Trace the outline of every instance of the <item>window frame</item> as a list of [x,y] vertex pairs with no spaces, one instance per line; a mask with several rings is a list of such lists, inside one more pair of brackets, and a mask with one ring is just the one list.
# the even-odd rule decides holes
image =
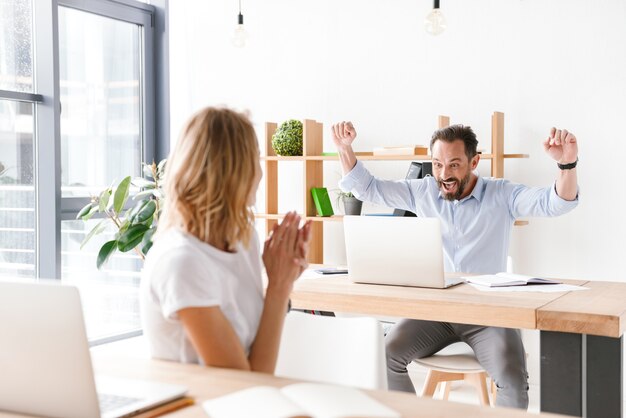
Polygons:
[[61,114],[59,68],[59,7],[65,7],[139,25],[141,52],[141,113],[143,118],[141,130],[142,162],[157,161],[165,157],[169,151],[169,84],[167,14],[168,0],[154,0],[151,5],[134,0],[32,0],[32,26],[33,92],[29,93],[0,89],[0,100],[7,100],[31,103],[33,107],[34,174],[36,231],[35,250],[35,277],[61,280],[61,221],[74,219],[79,210],[88,202],[90,198],[62,197],[61,184],[61,147],[60,118]]
[[[141,147],[142,162],[156,161],[155,108],[155,79],[154,34],[155,8],[142,3],[133,6],[130,1],[123,2],[108,0],[58,0],[58,7],[65,7],[141,26],[140,34],[141,58],[141,84],[140,89],[142,97],[141,104],[142,125],[141,130]],[[89,202],[89,198],[85,197],[61,197],[61,220],[74,220],[77,212]]]
[[[37,226],[36,277],[60,279],[62,275],[61,268],[61,221],[74,219],[79,210],[89,202],[88,197],[63,197],[61,190],[61,152],[60,115],[62,110],[60,100],[58,15],[59,7],[66,7],[134,24],[140,25],[141,47],[142,97],[141,110],[143,119],[141,136],[142,142],[142,161],[157,160],[156,113],[158,94],[155,73],[156,44],[155,37],[156,7],[133,0],[33,0],[34,89],[42,98],[35,110],[36,200]],[[168,134],[160,135],[161,139],[158,149],[169,149]],[[159,107],[166,107],[166,103],[159,103]]]

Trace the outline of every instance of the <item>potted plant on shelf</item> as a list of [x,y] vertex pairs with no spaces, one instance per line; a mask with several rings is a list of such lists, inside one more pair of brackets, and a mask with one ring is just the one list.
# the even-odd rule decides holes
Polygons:
[[284,122],[280,125],[272,137],[271,147],[278,156],[303,156],[303,125],[301,121],[293,119]]
[[[95,213],[103,213],[106,217],[91,229],[81,244],[81,250],[92,237],[101,233],[112,224],[116,230],[114,239],[103,244],[99,251],[97,258],[97,266],[99,270],[115,251],[127,252],[134,250],[143,261],[152,245],[152,237],[155,232],[164,197],[162,186],[166,161],[165,159],[157,163],[143,164],[143,172],[146,178],[141,177],[133,178],[129,176],[105,189],[97,196],[92,197],[90,203],[81,209],[76,218],[87,222]],[[130,209],[124,209],[129,197],[129,192],[131,184],[139,188],[139,192],[131,197],[138,202]]]
[[344,211],[345,215],[360,215],[362,208],[362,201],[358,200],[351,192],[347,192],[339,191],[337,194],[337,199],[343,201]]

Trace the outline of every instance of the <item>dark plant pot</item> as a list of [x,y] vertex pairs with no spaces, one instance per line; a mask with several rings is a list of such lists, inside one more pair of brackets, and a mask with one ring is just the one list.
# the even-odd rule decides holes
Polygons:
[[342,197],[343,202],[345,215],[361,215],[362,205],[363,202],[354,197]]

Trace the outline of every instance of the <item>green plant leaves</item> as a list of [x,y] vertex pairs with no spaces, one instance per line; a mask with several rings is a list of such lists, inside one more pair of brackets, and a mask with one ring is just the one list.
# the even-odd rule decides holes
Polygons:
[[162,180],[164,176],[166,163],[167,163],[167,159],[164,159],[160,161],[157,166],[157,180]]
[[99,207],[97,203],[96,202],[92,202],[91,204],[91,208],[88,213],[82,216],[82,220],[84,221],[88,221],[93,215],[99,211]]
[[147,255],[148,251],[149,251],[153,244],[152,238],[157,229],[156,226],[155,227],[151,227],[144,235],[142,242],[142,248],[141,250],[144,255]]
[[144,164],[142,169],[143,173],[146,177],[153,178],[154,180],[153,172],[153,168],[152,164]]
[[132,179],[131,183],[137,187],[144,189],[149,188],[155,188],[157,184],[153,181],[152,181],[139,177]]
[[100,269],[103,264],[108,260],[111,255],[115,250],[117,246],[117,240],[109,241],[102,246],[98,254],[97,259],[97,268]]
[[131,181],[131,177],[127,176],[120,182],[116,189],[114,197],[114,202],[113,207],[115,212],[119,214],[122,210],[128,198],[129,194],[129,188]]
[[106,225],[107,219],[104,219],[98,223],[88,234],[81,243],[80,247],[81,251],[83,248],[92,237],[102,232],[106,229]]
[[100,194],[99,199],[99,211],[103,213],[106,209],[108,205],[110,197],[111,197],[112,191],[109,187]]
[[[114,181],[96,197],[79,211],[76,218],[86,221],[99,212],[106,216],[87,233],[81,244],[82,250],[93,237],[105,231],[110,226],[116,231],[114,239],[105,243],[100,249],[97,258],[97,268],[101,268],[116,250],[126,252],[134,249],[141,250],[142,259],[152,246],[152,238],[157,228],[158,217],[161,210],[161,202],[164,197],[162,180],[165,176],[166,160],[164,159],[158,163],[142,164],[145,178],[127,176],[118,182]],[[125,209],[132,186],[139,188],[139,192],[134,194],[132,199],[136,201],[132,208]]]
[[141,208],[135,217],[134,221],[138,223],[143,223],[149,220],[153,216],[156,209],[156,202],[153,200],[147,200]]
[[136,225],[129,226],[122,234],[121,232],[117,242],[117,247],[120,251],[125,252],[132,250],[136,246],[143,240],[144,235],[149,228],[149,226],[142,224],[134,224]]
[[90,212],[93,207],[93,202],[90,202],[79,211],[76,217],[76,219],[80,219],[87,220],[83,218]]
[[127,215],[127,218],[130,224],[148,223],[153,216],[156,210],[157,206],[156,201],[152,200],[139,201],[132,210],[131,209]]
[[149,189],[136,193],[133,197],[134,200],[139,200],[144,199],[147,197],[156,196],[154,197],[160,198],[162,194],[158,193],[156,189]]

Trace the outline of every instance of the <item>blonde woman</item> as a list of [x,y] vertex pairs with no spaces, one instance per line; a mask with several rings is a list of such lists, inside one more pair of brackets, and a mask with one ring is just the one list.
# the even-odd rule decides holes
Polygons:
[[[167,206],[161,218],[154,245],[147,256],[143,273],[141,296],[144,329],[153,357],[212,366],[268,372],[274,372],[282,328],[293,284],[305,268],[310,234],[310,221],[299,229],[300,217],[294,213],[287,214],[281,224],[276,226],[265,243],[261,258],[252,210],[261,176],[258,142],[253,128],[247,117],[228,109],[206,108],[193,116],[184,129],[167,162],[166,175]],[[265,266],[268,278],[268,285],[264,298],[261,274],[261,260]]]

